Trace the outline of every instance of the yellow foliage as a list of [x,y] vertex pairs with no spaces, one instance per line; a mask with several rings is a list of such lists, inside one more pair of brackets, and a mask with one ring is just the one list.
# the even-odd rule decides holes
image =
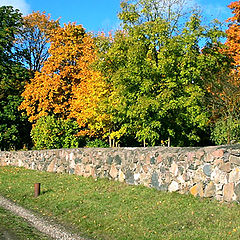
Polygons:
[[226,44],[228,47],[228,53],[233,57],[236,66],[240,66],[240,0],[233,2],[228,6],[232,11],[233,14],[235,14],[226,21],[229,22],[229,27],[226,32],[227,34],[227,40]]
[[83,130],[82,134],[95,134],[103,129],[106,124],[111,118],[102,112],[101,107],[102,98],[107,94],[108,89],[99,72],[95,71],[91,68],[91,64],[96,60],[96,55],[94,47],[93,39],[90,35],[86,33],[82,26],[70,23],[62,28],[54,28],[50,39],[51,45],[49,50],[50,56],[44,64],[41,72],[37,72],[35,76],[26,87],[22,95],[24,99],[19,109],[25,109],[30,121],[33,122],[43,116],[50,114],[56,114],[62,118],[71,118],[76,119],[79,125]]

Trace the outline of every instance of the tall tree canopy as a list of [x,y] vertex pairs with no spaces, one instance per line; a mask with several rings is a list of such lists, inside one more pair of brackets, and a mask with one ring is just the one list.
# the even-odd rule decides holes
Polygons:
[[[104,84],[99,73],[93,71],[90,67],[91,63],[96,59],[92,36],[86,33],[82,26],[70,23],[63,27],[56,28],[51,36],[50,41],[51,45],[49,51],[50,56],[44,64],[41,72],[37,72],[35,76],[26,87],[23,94],[24,100],[19,109],[25,109],[30,121],[35,121],[44,116],[53,114],[63,119],[70,118],[76,119],[83,133],[87,130],[93,130],[89,132],[96,132],[96,128],[102,129],[100,122],[106,117],[95,114],[96,110],[101,97],[104,93],[105,89]],[[91,128],[91,122],[99,125]]]
[[226,31],[227,42],[225,43],[226,47],[221,51],[229,55],[231,61],[223,68],[218,73],[214,81],[212,81],[209,88],[210,92],[209,105],[212,112],[212,119],[213,125],[212,138],[216,144],[228,144],[232,141],[240,141],[240,96],[240,77],[239,73],[240,59],[240,1],[236,1],[231,3],[228,7],[232,10],[233,16],[228,19],[229,27]]
[[226,32],[227,34],[227,40],[226,44],[228,47],[228,52],[233,58],[235,62],[235,64],[238,68],[240,65],[240,1],[238,0],[239,1],[232,2],[228,7],[232,10],[233,16],[228,19],[227,22],[229,22],[229,27]]
[[[182,23],[180,8],[183,1],[141,0],[139,1],[123,1],[121,5],[122,10],[118,17],[123,21],[124,27],[123,31],[118,31],[113,38],[109,38],[109,43],[103,45],[109,48],[103,50],[103,54],[100,58],[99,67],[106,79],[112,86],[111,92],[112,106],[109,110],[113,117],[114,124],[110,134],[112,138],[120,138],[125,135],[133,135],[139,142],[146,141],[151,145],[159,144],[161,140],[165,141],[171,137],[173,145],[189,145],[200,141],[201,135],[206,128],[209,117],[205,102],[206,91],[205,84],[210,73],[216,73],[221,67],[221,62],[224,62],[224,57],[215,46],[221,45],[220,40],[224,33],[215,25],[211,28],[202,26],[199,15],[195,13],[180,29]],[[157,8],[164,3],[168,3],[166,8]],[[204,42],[205,46],[199,47]]]
[[29,77],[28,71],[18,61],[19,57],[18,52],[14,45],[16,36],[20,32],[22,25],[22,18],[19,12],[11,7],[5,6],[0,7],[0,81],[0,149],[22,148],[25,143],[27,145],[30,141],[29,137],[30,131],[29,125],[26,118],[22,116],[18,109],[18,107],[22,100],[21,95],[25,83]]
[[[24,128],[20,129],[19,126],[27,126],[25,118],[15,111],[20,103],[19,111],[25,111],[33,127],[31,134],[35,144],[38,148],[77,146],[82,143],[82,137],[87,135],[95,138],[109,139],[110,146],[123,145],[151,145],[171,143],[172,146],[185,146],[200,144],[209,144],[211,128],[212,132],[211,138],[218,144],[231,139],[231,135],[238,139],[240,101],[239,80],[239,21],[240,0],[229,4],[234,16],[228,19],[229,29],[224,33],[219,22],[214,20],[209,26],[203,25],[200,14],[195,11],[187,11],[186,0],[122,0],[121,11],[118,16],[122,23],[122,29],[108,35],[102,34],[95,36],[86,32],[81,25],[70,23],[61,27],[58,20],[54,21],[46,13],[35,12],[23,18],[18,12],[9,7],[2,7],[0,13],[0,35],[1,39],[0,46],[0,143],[2,148],[20,147],[19,136]],[[220,41],[227,36],[227,41],[225,45]],[[97,139],[94,144],[102,144],[101,140]]]

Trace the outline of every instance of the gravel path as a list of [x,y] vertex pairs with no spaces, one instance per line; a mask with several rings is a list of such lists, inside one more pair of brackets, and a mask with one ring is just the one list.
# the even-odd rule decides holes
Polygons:
[[23,218],[39,231],[53,238],[53,239],[70,240],[89,240],[85,238],[83,238],[75,234],[70,233],[64,229],[65,228],[61,226],[56,224],[51,223],[48,221],[42,218],[35,215],[30,211],[23,208],[5,198],[1,196],[0,197],[0,206],[10,211],[14,214],[19,216]]

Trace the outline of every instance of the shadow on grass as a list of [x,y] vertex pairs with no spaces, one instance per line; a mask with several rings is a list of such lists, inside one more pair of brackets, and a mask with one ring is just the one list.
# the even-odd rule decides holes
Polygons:
[[47,189],[49,190],[42,190],[40,193],[40,195],[42,195],[53,192],[53,190],[51,189]]

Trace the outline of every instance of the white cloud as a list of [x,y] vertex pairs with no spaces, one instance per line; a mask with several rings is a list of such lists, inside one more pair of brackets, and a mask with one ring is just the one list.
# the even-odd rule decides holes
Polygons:
[[0,0],[0,6],[12,6],[16,9],[19,9],[22,14],[25,15],[29,14],[30,12],[30,5],[24,0]]

